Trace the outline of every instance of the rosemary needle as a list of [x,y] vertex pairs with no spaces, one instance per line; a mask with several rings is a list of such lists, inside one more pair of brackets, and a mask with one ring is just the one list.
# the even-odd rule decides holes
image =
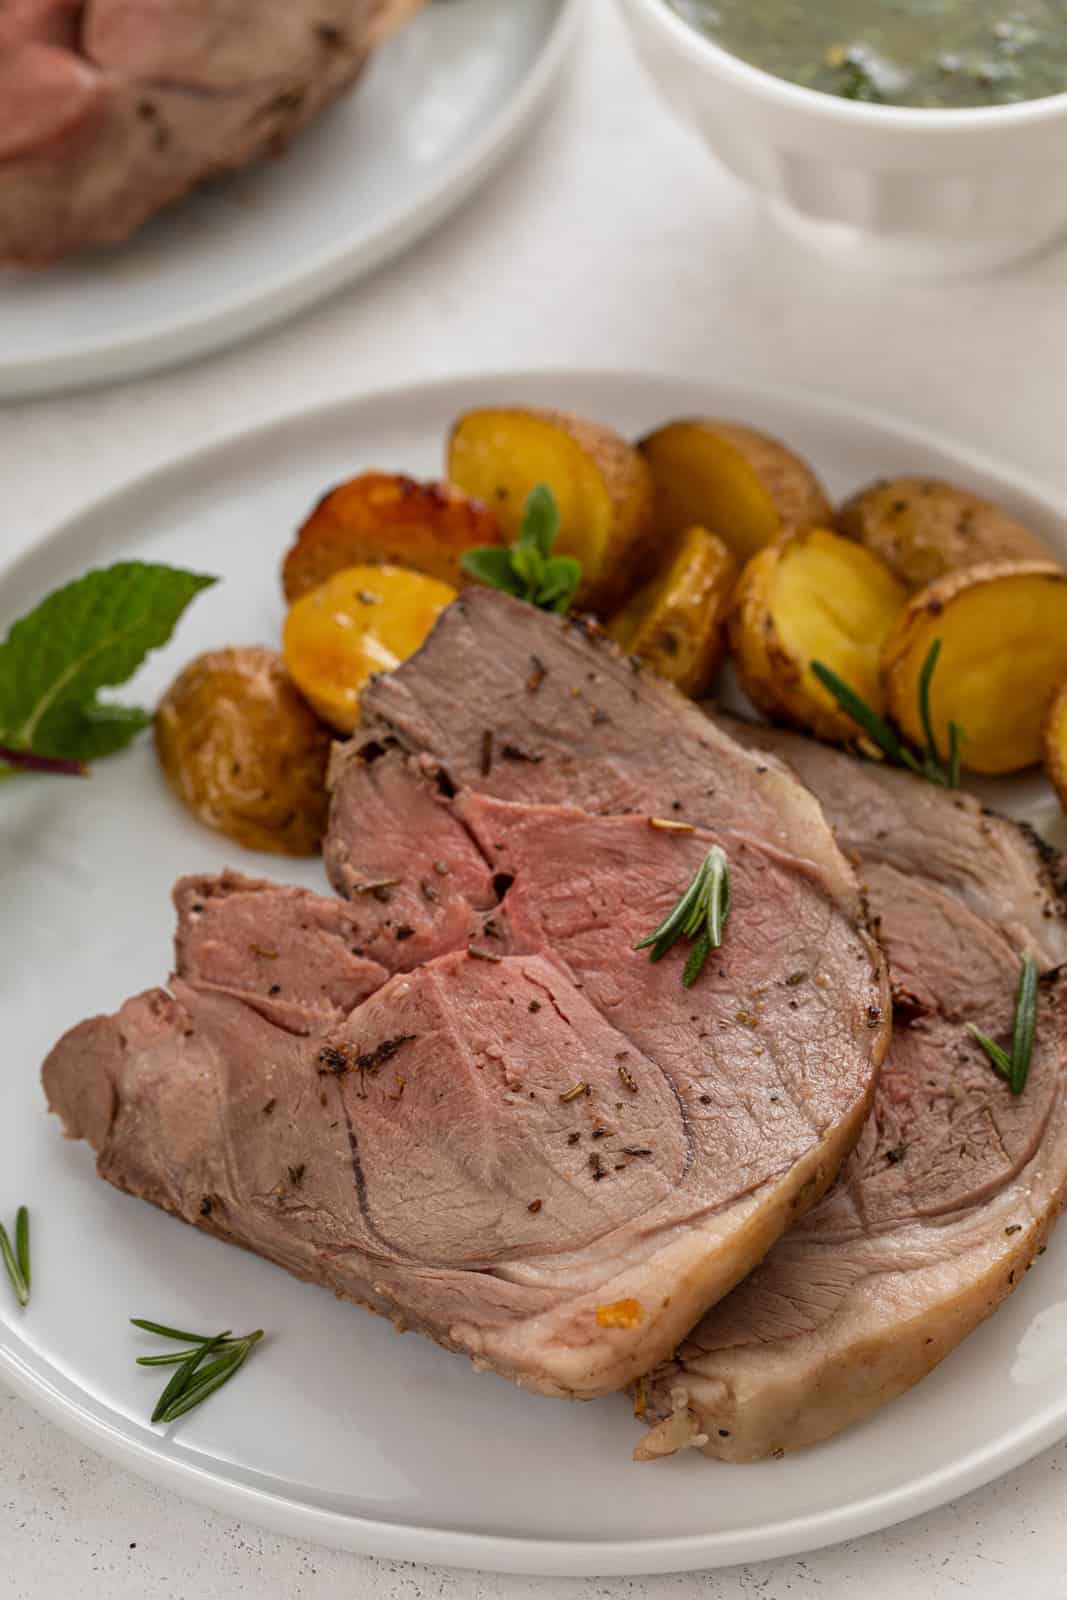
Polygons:
[[168,1407],[159,1420],[165,1423],[173,1422],[221,1388],[243,1365],[255,1344],[263,1337],[263,1330],[257,1330],[242,1340],[227,1354],[198,1373],[197,1380]]
[[214,1351],[226,1335],[221,1334],[201,1345],[179,1366],[168,1382],[161,1394],[151,1417],[152,1422],[160,1422],[169,1408],[188,1388],[198,1368],[207,1355]]
[[131,1324],[143,1330],[165,1338],[198,1345],[207,1342],[212,1336],[175,1329],[146,1319],[136,1318],[130,1318]]
[[973,1024],[967,1024],[967,1031],[983,1049],[997,1073],[1006,1080],[1013,1094],[1018,1096],[1023,1092],[1030,1070],[1036,1030],[1038,987],[1038,971],[1033,957],[1027,954],[1023,959],[1017,988],[1012,1043],[1010,1054]]
[[31,1285],[29,1218],[28,1208],[24,1205],[19,1208],[16,1217],[16,1230],[15,1243],[17,1261],[28,1292]]
[[30,1300],[30,1288],[29,1218],[27,1208],[23,1206],[18,1209],[15,1227],[15,1241],[14,1246],[4,1225],[0,1222],[0,1256],[21,1308],[25,1308]]

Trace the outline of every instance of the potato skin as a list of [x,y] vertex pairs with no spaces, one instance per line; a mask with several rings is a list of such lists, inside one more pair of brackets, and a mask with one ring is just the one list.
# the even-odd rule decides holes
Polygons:
[[689,696],[698,697],[708,690],[723,658],[726,642],[725,622],[738,576],[737,563],[721,539],[702,528],[691,528],[684,533],[658,574],[634,593],[624,607],[606,624],[606,632],[629,654],[641,660]]
[[283,562],[282,579],[286,599],[291,603],[341,570],[358,565],[393,565],[415,570],[458,588],[471,581],[462,571],[461,556],[470,547],[501,543],[503,538],[497,516],[486,506],[450,484],[418,481],[399,473],[365,472],[334,487],[322,498],[300,529]]
[[617,433],[600,423],[565,412],[528,408],[484,408],[463,414],[454,424],[447,447],[449,480],[493,506],[507,543],[517,538],[527,494],[540,482],[549,485],[562,517],[555,553],[573,555],[582,562],[583,578],[576,597],[577,606],[603,613],[615,607],[630,588],[644,554],[652,523],[653,493],[651,474],[639,453]]
[[1042,732],[1043,763],[1047,777],[1056,791],[1063,809],[1067,813],[1067,680],[1066,678],[1050,704]]
[[860,737],[860,730],[809,668],[812,658],[824,661],[878,712],[882,705],[879,670],[881,645],[906,598],[906,591],[876,556],[825,528],[794,531],[755,554],[741,572],[729,621],[729,635],[739,682],[754,704],[773,720],[783,722],[828,741],[852,744]]
[[956,485],[937,479],[901,477],[877,481],[853,495],[837,512],[836,529],[875,552],[910,590],[920,588],[951,571],[992,561],[1015,560],[1055,560],[1052,552],[1035,534],[999,507]]
[[198,820],[249,848],[292,855],[312,855],[318,851],[327,820],[326,772],[332,737],[290,683],[281,655],[261,646],[216,649],[193,660],[168,689],[157,708],[154,729],[160,767],[176,795]]
[[674,538],[688,526],[700,525],[719,535],[741,563],[790,528],[830,525],[832,513],[827,496],[810,466],[778,440],[740,423],[710,418],[690,418],[673,421],[647,435],[638,446],[651,469],[655,485],[655,533],[658,540]]
[[883,647],[882,672],[888,710],[906,737],[918,746],[924,743],[918,704],[918,677],[934,639],[942,644],[930,696],[933,730],[943,753],[947,747],[949,719],[962,729],[961,764],[970,771],[993,775],[1019,771],[1041,760],[1044,723],[1052,700],[1067,675],[1067,573],[1054,562],[999,562],[950,572],[910,597]]

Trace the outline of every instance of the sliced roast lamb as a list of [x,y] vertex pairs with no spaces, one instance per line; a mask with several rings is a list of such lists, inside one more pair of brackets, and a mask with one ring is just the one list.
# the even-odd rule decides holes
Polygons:
[[[1043,1243],[1067,1193],[1067,988],[1061,968],[1067,948],[1058,864],[1026,828],[987,813],[973,800],[789,734],[733,727],[753,747],[785,757],[818,795],[843,845],[856,859],[889,961],[896,1010],[893,1039],[865,1131],[834,1188],[735,1291],[707,1314],[669,1364],[638,1390],[638,1407],[655,1425],[636,1453],[644,1460],[695,1442],[714,1458],[749,1461],[827,1438],[922,1379],[1010,1293]],[[1014,1096],[966,1031],[968,1021],[1003,1043],[1010,1040],[1021,952],[1031,952],[1044,972],[1033,1062],[1023,1094]]]
[[[69,1134],[90,1139],[107,1179],[547,1393],[590,1395],[620,1387],[667,1356],[705,1308],[732,1287],[832,1180],[864,1121],[889,1031],[884,964],[861,924],[858,886],[809,791],[776,764],[746,751],[660,682],[644,679],[608,643],[502,595],[477,591],[450,607],[421,653],[365,693],[361,731],[336,759],[327,865],[343,902],[228,876],[179,884],[178,972],[170,984],[69,1032],[45,1063],[45,1087]],[[691,989],[682,988],[683,949],[654,965],[632,946],[669,911],[713,842],[727,851],[734,897],[724,943]]]
[[90,245],[121,241],[150,217],[199,183],[280,151],[297,132],[352,82],[379,40],[425,0],[296,0],[286,5],[243,0],[9,0],[0,7],[0,262],[43,264]]

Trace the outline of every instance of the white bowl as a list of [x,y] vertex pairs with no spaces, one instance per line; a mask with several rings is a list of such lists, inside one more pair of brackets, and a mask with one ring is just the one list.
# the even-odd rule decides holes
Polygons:
[[781,221],[821,251],[902,276],[933,277],[987,271],[1039,249],[1067,229],[1067,94],[998,107],[944,110],[921,110],[856,102],[798,86],[752,66],[716,45],[672,10],[665,0],[620,0],[646,67],[675,112],[694,125],[724,165],[766,198]]

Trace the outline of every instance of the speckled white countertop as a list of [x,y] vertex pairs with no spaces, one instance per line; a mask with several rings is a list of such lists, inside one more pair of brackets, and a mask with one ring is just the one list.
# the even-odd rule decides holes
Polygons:
[[[618,366],[821,389],[925,423],[1067,488],[1067,250],[1044,256],[1010,275],[931,289],[839,274],[788,245],[651,97],[606,0],[592,0],[592,18],[561,93],[518,157],[461,215],[406,259],[273,335],[206,363],[121,387],[0,410],[0,472],[5,508],[0,544],[5,553],[112,485],[225,429],[359,390],[440,375],[514,366]],[[686,1577],[624,1580],[525,1580],[411,1567],[326,1552],[215,1516],[135,1480],[84,1449],[0,1390],[0,1592],[25,1600],[295,1600],[302,1596],[464,1600],[592,1600],[595,1595],[644,1600],[836,1599],[862,1591],[879,1600],[941,1600],[963,1592],[980,1600],[1012,1590],[1040,1600],[1061,1600],[1066,1591],[1065,1447],[1055,1448],[998,1484],[895,1530],[800,1559]]]

